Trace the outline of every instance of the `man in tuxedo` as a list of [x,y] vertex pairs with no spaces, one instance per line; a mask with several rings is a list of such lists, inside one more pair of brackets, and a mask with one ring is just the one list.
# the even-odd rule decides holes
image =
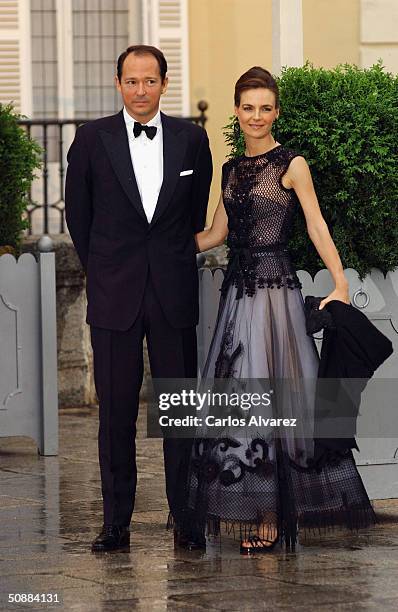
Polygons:
[[[206,130],[185,120],[170,117],[159,111],[160,96],[167,90],[167,64],[162,52],[154,47],[140,45],[129,47],[118,59],[115,82],[124,102],[124,109],[115,115],[89,122],[79,127],[69,152],[65,202],[68,228],[86,275],[88,304],[86,321],[90,326],[93,351],[95,384],[99,401],[99,428],[98,439],[103,501],[104,523],[101,533],[92,544],[92,551],[115,550],[129,545],[129,526],[133,510],[137,477],[135,440],[139,393],[143,378],[143,340],[146,336],[152,378],[195,378],[197,371],[196,327],[198,320],[198,280],[194,234],[204,229],[212,169],[212,161]],[[167,496],[171,514],[177,526],[181,525],[185,498],[185,483],[191,447],[191,440],[170,438],[163,441]],[[177,529],[175,535],[179,544],[194,547],[201,544]]]

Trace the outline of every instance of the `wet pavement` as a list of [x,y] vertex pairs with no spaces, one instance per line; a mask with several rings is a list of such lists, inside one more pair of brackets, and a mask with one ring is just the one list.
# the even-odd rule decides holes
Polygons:
[[[144,412],[140,415],[138,451],[139,480],[130,551],[93,555],[90,550],[91,542],[101,528],[101,497],[96,445],[97,425],[96,409],[61,411],[60,426],[60,452],[58,457],[39,457],[33,442],[27,438],[0,438],[0,610],[34,610],[55,609],[83,611],[111,611],[216,610],[220,611],[263,610],[398,610],[398,500],[377,501],[374,506],[381,520],[377,526],[357,534],[336,530],[321,538],[315,534],[302,541],[294,554],[279,549],[269,554],[246,558],[239,555],[238,542],[226,536],[209,544],[205,553],[174,550],[172,534],[164,529],[167,511],[164,489],[161,440],[145,439]],[[10,594],[20,603],[8,603]],[[24,603],[29,594],[37,600]]]

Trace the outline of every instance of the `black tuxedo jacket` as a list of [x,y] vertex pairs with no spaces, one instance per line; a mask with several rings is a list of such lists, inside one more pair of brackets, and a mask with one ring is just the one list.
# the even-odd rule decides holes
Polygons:
[[[123,113],[118,114],[87,123],[78,128],[68,155],[65,202],[66,219],[71,237],[87,277],[87,324],[103,328],[117,330],[126,330],[132,325],[138,313],[143,296],[147,275],[150,274],[157,295],[169,323],[176,328],[192,327],[198,323],[198,278],[194,234],[204,228],[212,173],[212,161],[206,132],[200,127],[186,120],[169,117],[161,113],[163,132],[163,182],[152,221],[148,223],[142,204],[131,160],[127,134]],[[192,174],[180,176],[183,170],[193,170]]]

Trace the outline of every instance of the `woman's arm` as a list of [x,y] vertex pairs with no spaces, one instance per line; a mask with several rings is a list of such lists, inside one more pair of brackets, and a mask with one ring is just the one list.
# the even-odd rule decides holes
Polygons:
[[332,300],[339,300],[350,304],[348,289],[348,282],[345,276],[340,258],[334,243],[330,235],[328,227],[322,215],[315,191],[309,167],[305,159],[301,156],[293,159],[290,164],[289,169],[285,176],[289,186],[293,187],[298,197],[305,216],[308,234],[316,249],[332,277],[335,284],[335,289],[320,304],[320,310],[324,307],[326,303]]
[[197,251],[202,252],[223,244],[224,241],[228,233],[228,221],[221,194],[211,227],[208,229],[200,232],[195,235],[195,239],[197,244]]

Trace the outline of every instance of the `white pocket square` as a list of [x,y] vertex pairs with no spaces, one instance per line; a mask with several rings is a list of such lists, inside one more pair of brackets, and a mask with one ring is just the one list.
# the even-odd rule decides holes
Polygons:
[[180,171],[180,176],[184,176],[188,175],[193,174],[193,169],[189,169],[191,170],[185,170],[181,172]]

